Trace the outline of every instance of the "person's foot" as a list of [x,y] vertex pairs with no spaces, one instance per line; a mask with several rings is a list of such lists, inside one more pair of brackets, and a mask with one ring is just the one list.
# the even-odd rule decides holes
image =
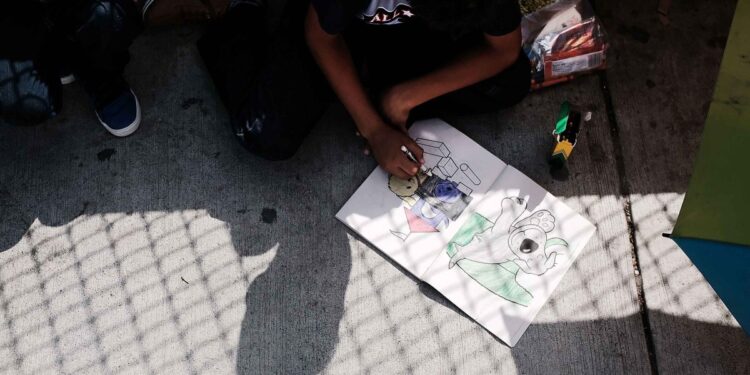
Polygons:
[[131,89],[127,88],[123,92],[108,103],[96,109],[95,112],[100,123],[112,134],[118,137],[124,137],[133,133],[138,129],[141,118],[140,106],[137,98]]
[[70,73],[70,74],[60,76],[60,81],[62,85],[67,85],[72,83],[76,81],[76,78],[74,74]]
[[58,67],[58,75],[60,79],[61,85],[67,85],[72,83],[76,81],[76,77],[73,72],[73,70],[70,65],[64,62],[61,62]]

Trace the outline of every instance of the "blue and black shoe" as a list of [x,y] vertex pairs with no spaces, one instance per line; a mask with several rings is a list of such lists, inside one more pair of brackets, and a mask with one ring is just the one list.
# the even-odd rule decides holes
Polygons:
[[97,108],[95,112],[100,123],[112,134],[118,137],[124,137],[133,133],[138,129],[141,119],[141,112],[139,103],[137,98],[131,89],[127,88],[108,103]]

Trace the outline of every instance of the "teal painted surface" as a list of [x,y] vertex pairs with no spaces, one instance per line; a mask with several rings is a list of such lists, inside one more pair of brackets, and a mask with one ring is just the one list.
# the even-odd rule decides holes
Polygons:
[[750,335],[750,247],[714,241],[678,237],[673,239],[678,244],[704,276],[748,335]]

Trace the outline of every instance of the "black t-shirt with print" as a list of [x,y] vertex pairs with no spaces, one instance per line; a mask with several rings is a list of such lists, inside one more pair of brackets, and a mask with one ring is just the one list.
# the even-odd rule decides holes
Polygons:
[[[370,0],[366,1],[348,0],[312,0],[312,4],[318,14],[319,21],[323,30],[330,34],[338,34],[344,31],[354,22],[377,26],[387,26],[408,23],[413,19],[420,17],[419,12],[414,10],[410,0]],[[486,10],[489,14],[483,15],[480,27],[482,32],[495,36],[504,35],[513,31],[519,26],[522,17],[517,0],[498,0]],[[351,4],[364,4],[355,6]],[[342,5],[345,1],[347,5]]]

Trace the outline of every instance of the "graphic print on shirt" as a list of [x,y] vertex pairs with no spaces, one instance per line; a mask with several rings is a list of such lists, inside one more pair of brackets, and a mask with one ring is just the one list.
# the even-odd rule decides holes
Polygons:
[[367,23],[373,25],[393,25],[400,24],[405,21],[405,20],[414,16],[411,6],[408,1],[402,0],[373,0],[361,15],[362,19]]

